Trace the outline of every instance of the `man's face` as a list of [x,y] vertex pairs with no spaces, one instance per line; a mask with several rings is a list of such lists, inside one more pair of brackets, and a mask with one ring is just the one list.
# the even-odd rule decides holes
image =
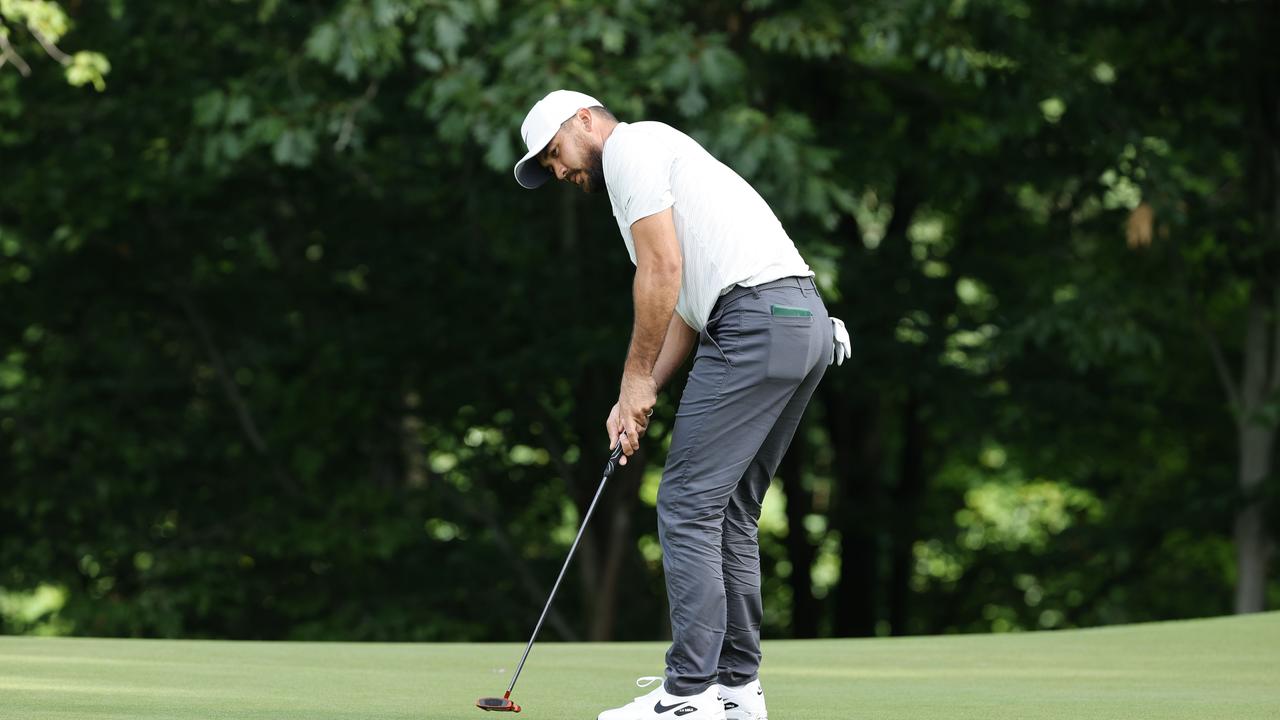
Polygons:
[[602,151],[595,138],[584,129],[581,119],[577,115],[562,126],[538,158],[540,164],[552,172],[554,178],[577,185],[586,193],[595,193],[605,189],[602,159]]

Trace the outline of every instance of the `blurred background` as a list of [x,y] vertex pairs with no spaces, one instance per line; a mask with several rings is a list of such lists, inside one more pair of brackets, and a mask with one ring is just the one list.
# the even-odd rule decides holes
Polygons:
[[[0,628],[3,632],[150,637],[450,641],[525,640],[598,481],[631,321],[631,267],[605,198],[561,186],[523,192],[510,174],[526,109],[549,90],[567,86],[596,95],[623,120],[660,119],[690,133],[762,192],[816,271],[829,305],[853,334],[854,358],[826,375],[760,518],[767,638],[1039,630],[1246,612],[1280,606],[1271,556],[1280,524],[1274,441],[1280,418],[1280,60],[1277,2],[1121,0],[658,1],[497,0],[0,0]],[[664,393],[641,455],[612,481],[546,626],[547,639],[660,639],[669,632],[653,505],[682,379]]]

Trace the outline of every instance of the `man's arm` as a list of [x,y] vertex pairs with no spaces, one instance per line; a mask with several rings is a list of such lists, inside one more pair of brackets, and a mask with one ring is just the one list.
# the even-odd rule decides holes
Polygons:
[[647,426],[647,419],[656,401],[657,382],[653,373],[666,339],[681,286],[682,258],[672,218],[673,211],[669,208],[636,221],[631,227],[636,253],[637,268],[633,286],[634,314],[635,318],[631,343],[624,367],[619,398],[618,428],[611,429],[624,436],[622,442],[625,455],[631,455],[638,447],[639,437]]
[[674,227],[671,207],[660,212],[636,221],[631,227],[636,253],[636,271],[633,286],[634,314],[635,318],[631,343],[624,368],[624,375],[651,376],[665,339],[681,286],[682,258]]
[[[654,367],[653,374],[654,383],[657,389],[664,387],[684,361],[697,340],[697,332],[687,325],[677,314],[673,313],[667,331],[666,338]],[[611,450],[619,439],[622,429],[619,403],[615,404],[606,423],[606,431]],[[625,454],[620,460],[620,464],[626,464]]]
[[656,385],[659,390],[664,387],[682,364],[695,344],[698,334],[677,314],[673,313],[660,354],[656,362],[652,373]]

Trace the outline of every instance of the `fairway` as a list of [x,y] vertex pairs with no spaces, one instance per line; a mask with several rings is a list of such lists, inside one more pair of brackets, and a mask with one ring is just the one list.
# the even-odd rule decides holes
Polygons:
[[[1260,615],[1061,632],[884,639],[766,642],[763,678],[773,720],[846,718],[919,720],[923,718],[1036,720],[1041,718],[1190,719],[1280,717],[1280,612]],[[515,644],[371,644],[181,641],[0,637],[0,718],[41,719],[262,718],[470,719],[489,717],[471,705],[479,695],[501,695],[521,647]],[[594,718],[599,711],[643,693],[631,684],[636,676],[661,674],[662,643],[570,644],[547,643],[536,648],[513,696],[525,709],[519,718]]]

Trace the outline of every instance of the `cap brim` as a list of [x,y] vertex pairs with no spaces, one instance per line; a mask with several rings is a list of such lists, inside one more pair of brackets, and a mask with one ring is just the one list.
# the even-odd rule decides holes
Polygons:
[[538,150],[529,152],[515,165],[514,174],[517,181],[525,189],[535,189],[552,179],[552,173],[540,164],[536,159],[536,155],[543,150],[541,146]]
[[514,172],[517,182],[526,189],[535,189],[554,177],[552,172],[544,167],[536,160],[536,156],[544,150],[554,138],[559,128],[555,127],[545,138],[534,138],[540,141],[533,143],[528,153],[516,164]]

